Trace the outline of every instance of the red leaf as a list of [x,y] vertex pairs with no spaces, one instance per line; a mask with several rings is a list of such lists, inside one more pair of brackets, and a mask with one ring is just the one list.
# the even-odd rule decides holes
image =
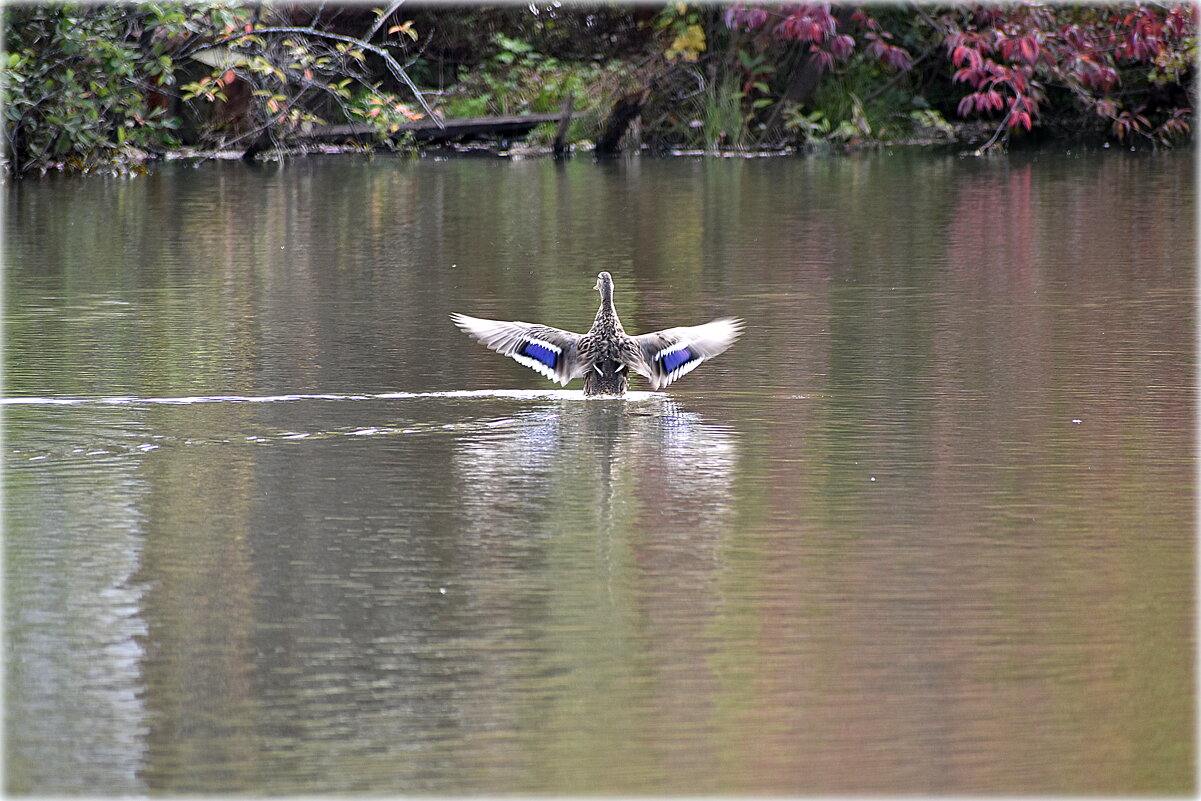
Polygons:
[[1022,39],[1020,44],[1021,54],[1024,60],[1028,63],[1033,64],[1037,61],[1039,46],[1033,34]]
[[908,71],[912,66],[912,60],[908,52],[903,48],[895,46],[889,46],[884,57],[884,62],[900,71]]

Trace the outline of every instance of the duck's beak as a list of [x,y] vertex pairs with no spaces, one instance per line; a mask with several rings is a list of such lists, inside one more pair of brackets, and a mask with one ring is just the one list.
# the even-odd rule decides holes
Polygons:
[[593,288],[595,290],[599,291],[601,287],[599,277],[596,283]]

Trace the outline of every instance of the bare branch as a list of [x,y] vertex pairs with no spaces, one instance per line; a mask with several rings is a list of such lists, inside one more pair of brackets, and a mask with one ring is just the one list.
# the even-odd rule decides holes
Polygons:
[[926,59],[939,45],[935,44],[928,48],[917,58],[913,60],[908,70],[900,70],[895,74],[885,83],[874,90],[865,97],[863,102],[866,103],[875,99],[891,88],[904,76],[912,72],[913,68]]
[[1011,108],[996,130],[993,135],[985,145],[978,150],[982,153],[991,149],[1001,135],[1004,134],[1002,145],[1007,144],[1009,137],[1009,122],[1015,111]]
[[372,45],[360,39],[343,35],[319,31],[309,27],[296,27],[286,26],[261,28],[247,32],[238,32],[211,42],[195,49],[193,53],[225,45],[244,38],[269,34],[298,34],[351,44],[379,56],[396,79],[406,84],[420,103],[428,116],[441,129],[445,124],[438,118],[426,101],[422,93],[411,80],[405,70],[384,48]]
[[361,38],[365,41],[369,41],[384,23],[406,0],[392,0],[391,4],[380,15],[375,23],[367,33]]
[[910,5],[926,23],[938,33],[945,36],[947,32],[945,28],[932,18],[923,7],[921,3],[913,2]]

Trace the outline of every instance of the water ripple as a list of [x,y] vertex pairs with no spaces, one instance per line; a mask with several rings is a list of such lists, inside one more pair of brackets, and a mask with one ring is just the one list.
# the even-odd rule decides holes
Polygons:
[[589,398],[580,390],[457,390],[436,392],[402,392],[363,394],[334,394],[330,393],[269,395],[264,396],[223,395],[142,398],[127,396],[76,398],[14,397],[0,399],[0,405],[52,405],[56,406],[144,404],[177,405],[212,403],[267,403],[312,400],[345,401],[352,400],[378,400],[432,398],[504,398],[524,400],[538,399],[577,400],[611,400],[642,401],[665,396],[664,392],[630,391],[620,398]]

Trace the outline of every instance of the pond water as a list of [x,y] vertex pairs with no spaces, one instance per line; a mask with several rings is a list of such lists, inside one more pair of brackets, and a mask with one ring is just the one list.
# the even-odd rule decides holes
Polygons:
[[[1021,154],[997,159],[885,152],[833,158],[522,161],[313,158],[273,166],[169,165],[144,178],[28,181],[5,186],[4,402],[5,774],[9,793],[888,793],[1133,794],[1195,791],[1195,189],[1192,153]],[[449,312],[586,330],[596,309],[595,273],[614,273],[617,308],[631,333],[737,315],[748,328],[734,348],[663,391],[590,401],[463,337]]]

